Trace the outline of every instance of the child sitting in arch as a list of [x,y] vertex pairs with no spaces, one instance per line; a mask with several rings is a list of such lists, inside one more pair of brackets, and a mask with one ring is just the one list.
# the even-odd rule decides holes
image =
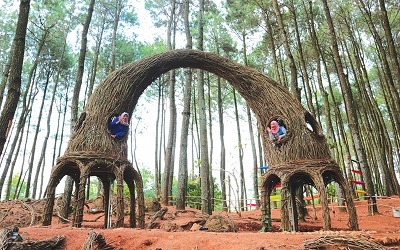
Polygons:
[[109,124],[109,130],[111,134],[111,137],[118,139],[119,139],[123,138],[128,131],[129,125],[128,121],[129,117],[128,113],[127,112],[123,112],[120,116],[114,118]]
[[267,126],[267,131],[269,132],[269,136],[272,141],[275,142],[280,143],[282,138],[286,135],[286,129],[284,126],[280,126],[278,122],[274,120],[272,122],[271,120],[270,126]]

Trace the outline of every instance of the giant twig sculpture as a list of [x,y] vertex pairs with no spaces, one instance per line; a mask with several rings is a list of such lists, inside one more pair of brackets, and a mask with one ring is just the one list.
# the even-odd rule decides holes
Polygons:
[[[54,202],[54,190],[60,179],[69,174],[77,184],[77,206],[74,218],[74,226],[81,226],[84,200],[85,180],[91,175],[97,175],[107,184],[107,178],[117,178],[118,192],[117,226],[123,226],[122,182],[126,181],[131,191],[131,226],[135,220],[135,200],[134,189],[136,184],[139,211],[138,222],[143,228],[143,197],[142,182],[140,177],[126,158],[126,138],[122,140],[112,139],[108,133],[107,122],[113,115],[126,111],[131,114],[141,94],[156,78],[172,69],[184,67],[202,69],[215,74],[227,80],[243,97],[254,113],[261,127],[261,132],[263,139],[263,147],[270,166],[263,178],[262,187],[262,210],[266,218],[270,217],[270,193],[276,183],[282,183],[282,230],[297,229],[297,217],[292,205],[293,223],[290,227],[289,208],[290,201],[294,205],[295,190],[306,184],[311,184],[318,190],[323,209],[324,229],[331,229],[326,185],[335,180],[343,190],[349,214],[349,223],[352,230],[358,229],[357,216],[347,183],[344,179],[336,162],[332,159],[328,146],[320,128],[313,116],[300,104],[288,90],[267,76],[258,71],[214,54],[193,50],[174,50],[144,58],[127,65],[112,73],[98,86],[90,98],[77,123],[65,154],[53,169],[47,192],[47,204],[44,214],[44,225],[51,224],[51,214]],[[266,128],[274,118],[284,120],[287,134],[279,144],[271,143]],[[270,219],[263,221],[264,225],[270,224]]]

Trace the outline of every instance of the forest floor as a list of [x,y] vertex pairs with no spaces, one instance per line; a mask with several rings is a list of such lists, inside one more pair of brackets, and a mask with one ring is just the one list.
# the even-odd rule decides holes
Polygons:
[[[95,201],[86,205],[84,216],[84,221],[81,228],[73,228],[70,223],[58,223],[59,217],[53,216],[52,226],[42,226],[40,221],[44,204],[44,200],[5,201],[0,203],[0,225],[1,229],[19,227],[19,234],[25,241],[38,241],[48,239],[59,235],[65,237],[60,248],[53,249],[107,249],[105,248],[96,248],[98,241],[89,240],[90,231],[101,235],[108,245],[117,249],[160,249],[164,250],[175,249],[227,249],[231,250],[240,249],[308,249],[324,245],[327,247],[321,249],[400,249],[400,218],[396,217],[393,207],[400,208],[400,197],[387,197],[377,199],[379,213],[372,216],[368,215],[368,206],[365,200],[355,201],[360,231],[348,231],[348,214],[340,211],[335,203],[330,204],[332,231],[322,231],[322,220],[321,207],[316,205],[315,210],[311,205],[307,207],[309,215],[316,215],[317,219],[307,216],[305,222],[299,222],[299,232],[279,232],[280,220],[280,209],[272,209],[273,227],[273,232],[261,233],[261,210],[255,210],[238,213],[218,212],[213,212],[213,219],[221,219],[213,225],[203,223],[209,218],[198,210],[189,207],[185,212],[175,210],[173,206],[167,206],[168,210],[164,215],[162,220],[158,219],[154,221],[154,229],[121,228],[103,229],[104,213],[92,213],[95,209]],[[149,223],[154,212],[146,212],[146,228]],[[212,228],[219,228],[227,231],[233,229],[237,232],[215,232]],[[82,248],[88,242],[93,242],[94,248]],[[128,228],[129,217],[126,215],[124,222]]]

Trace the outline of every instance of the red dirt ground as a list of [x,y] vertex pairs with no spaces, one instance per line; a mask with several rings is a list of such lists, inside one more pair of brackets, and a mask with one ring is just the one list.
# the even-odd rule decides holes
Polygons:
[[[66,224],[58,224],[58,218],[54,217],[51,226],[45,227],[40,224],[40,212],[43,207],[43,201],[12,201],[0,203],[0,228],[11,228],[15,226],[20,227],[19,233],[24,240],[42,240],[58,235],[66,236],[62,249],[82,249],[89,232],[94,231],[103,235],[107,243],[118,249],[161,249],[165,250],[176,249],[227,249],[231,250],[240,249],[303,249],[303,243],[307,240],[312,240],[325,235],[338,235],[346,237],[358,237],[362,239],[368,238],[385,246],[381,249],[400,249],[400,218],[394,217],[393,207],[400,208],[400,197],[391,197],[387,198],[379,198],[377,201],[379,213],[370,217],[367,213],[367,201],[355,201],[360,231],[349,231],[347,226],[348,220],[348,214],[340,211],[334,202],[331,207],[332,231],[322,231],[322,217],[320,208],[317,204],[316,210],[317,220],[307,217],[305,222],[299,222],[300,232],[277,232],[259,233],[260,225],[261,210],[248,211],[240,213],[213,212],[213,215],[228,216],[238,228],[238,232],[218,233],[205,230],[190,230],[190,226],[201,217],[201,211],[189,208],[187,213],[176,213],[174,207],[169,207],[163,221],[157,221],[157,226],[165,229],[136,229],[126,228],[102,229],[104,217],[102,217],[95,222],[85,222],[99,217],[102,213],[92,214],[85,210],[83,228],[72,228],[70,223]],[[280,210],[272,209],[273,227],[276,231],[279,226]],[[175,224],[183,226],[184,231],[169,231]],[[346,248],[337,246],[325,249],[362,249],[360,248]],[[314,214],[312,207],[306,206],[310,215]],[[146,226],[152,214],[146,213]],[[125,217],[125,224],[128,224],[128,217]]]

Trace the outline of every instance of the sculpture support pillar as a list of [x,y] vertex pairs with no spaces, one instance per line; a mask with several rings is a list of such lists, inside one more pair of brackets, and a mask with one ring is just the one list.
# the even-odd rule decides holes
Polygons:
[[43,214],[43,226],[47,226],[52,224],[51,223],[53,213],[55,194],[55,187],[54,187],[51,182],[46,190],[46,196],[47,196]]
[[324,230],[331,230],[331,221],[329,207],[327,191],[326,192],[327,189],[324,184],[324,182],[322,177],[321,175],[318,179],[314,180],[317,190],[318,188],[320,202],[322,206],[322,210],[323,226]]
[[110,181],[112,181],[108,178],[104,178],[100,179],[102,180],[104,191],[104,196],[103,207],[105,215],[104,224],[104,228],[110,228],[111,224],[110,212]]
[[292,229],[294,231],[298,231],[298,213],[296,203],[296,188],[294,185],[290,185],[290,192],[291,210],[291,215],[292,215],[290,219],[291,219]]
[[77,190],[77,196],[76,210],[74,216],[73,223],[73,227],[81,227],[82,225],[85,196],[85,192],[86,182],[89,175],[89,171],[87,167],[81,167],[80,170],[81,170],[81,174],[79,184]]
[[135,186],[133,182],[134,181],[126,181],[130,192],[130,208],[129,221],[129,225],[131,228],[135,228],[136,226],[136,210],[135,212],[136,205],[135,190]]
[[284,181],[282,181],[281,198],[281,230],[284,231],[289,231],[290,229],[290,223],[288,209],[288,189],[286,180]]
[[137,196],[138,212],[138,216],[137,221],[138,219],[138,224],[139,228],[144,228],[145,224],[145,211],[144,200],[143,183],[141,178],[140,177],[136,183],[136,190],[142,190],[139,192],[137,192]]
[[127,165],[124,165],[117,169],[116,169],[115,173],[117,184],[117,205],[116,203],[117,208],[116,217],[117,215],[116,227],[123,227],[124,225],[124,185],[123,177],[126,166]]
[[266,187],[268,189],[262,188],[261,193],[261,201],[262,221],[262,227],[261,231],[263,232],[267,232],[272,231],[272,226],[271,211],[270,200],[271,188]]
[[347,211],[349,215],[349,226],[351,230],[356,230],[358,232],[359,228],[356,211],[353,199],[352,198],[350,191],[350,187],[342,175],[338,175],[337,177],[338,179],[338,183],[340,186],[342,190],[346,204],[347,208]]

